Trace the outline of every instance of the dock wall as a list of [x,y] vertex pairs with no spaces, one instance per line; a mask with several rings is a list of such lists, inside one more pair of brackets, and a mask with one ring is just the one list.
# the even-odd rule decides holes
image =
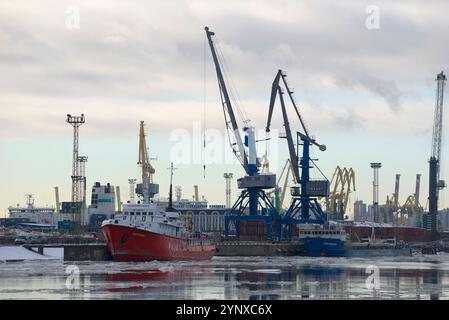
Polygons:
[[298,247],[297,243],[280,243],[258,242],[249,242],[222,242],[216,244],[216,256],[291,256],[297,254]]

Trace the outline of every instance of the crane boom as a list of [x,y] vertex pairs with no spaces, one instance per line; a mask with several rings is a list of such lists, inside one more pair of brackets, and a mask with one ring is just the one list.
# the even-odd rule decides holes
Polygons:
[[[436,101],[434,118],[434,122],[432,140],[432,150],[431,157],[435,158],[436,160],[440,161],[441,155],[442,133],[443,108],[444,89],[445,85],[446,77],[442,71],[441,73],[437,75],[437,84]],[[439,169],[437,172],[437,182],[439,179]]]
[[[208,27],[205,27],[205,29],[209,45],[212,55],[217,75],[219,85],[220,95],[222,101],[222,105],[225,117],[226,125],[227,129],[232,131],[233,135],[234,135],[235,143],[231,142],[231,146],[234,153],[244,168],[249,175],[248,158],[244,148],[243,140],[242,140],[236,119],[228,92],[223,75],[212,38],[215,34],[214,32],[210,31]],[[237,151],[234,146],[236,144],[237,146]],[[231,126],[230,128],[229,123]]]
[[295,149],[295,145],[289,123],[283,95],[284,94],[280,85],[281,78],[300,122],[305,134],[303,138],[308,140],[309,142],[318,146],[323,152],[326,146],[318,144],[315,140],[310,137],[306,127],[300,114],[293,96],[293,91],[289,87],[285,78],[287,76],[279,69],[272,84],[272,86],[268,116],[266,127],[266,132],[269,132],[271,124],[274,107],[277,95],[279,95],[283,119],[288,147],[294,178],[296,183],[300,183],[299,164],[299,159]]
[[288,119],[288,117],[285,106],[282,89],[278,86],[278,91],[281,103],[281,106],[284,123],[288,145],[289,152],[291,164],[292,164],[293,173],[295,180],[296,183],[299,183],[300,179],[299,170],[298,157],[295,151],[295,147],[293,139],[291,132],[290,125]]
[[305,134],[303,136],[311,143],[319,147],[320,151],[326,151],[326,145],[321,145],[314,140],[316,139],[311,138],[299,111],[293,95],[293,92],[288,85],[286,78],[286,74],[282,70],[278,70],[278,71],[272,84],[272,88],[271,93],[269,109],[266,127],[266,132],[269,132],[271,124],[274,106],[276,99],[277,92],[282,93],[282,91],[279,91],[280,87],[280,80],[281,78],[294,108],[296,114],[301,124],[303,130]]

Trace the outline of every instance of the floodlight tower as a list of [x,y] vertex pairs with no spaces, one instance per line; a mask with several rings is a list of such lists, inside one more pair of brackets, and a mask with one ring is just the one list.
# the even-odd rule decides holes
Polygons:
[[80,180],[78,156],[79,150],[79,127],[85,123],[85,118],[83,113],[81,116],[72,116],[68,113],[66,122],[70,124],[74,128],[73,135],[73,145],[72,168],[72,193],[71,197],[72,202],[80,202],[82,197],[80,187]]

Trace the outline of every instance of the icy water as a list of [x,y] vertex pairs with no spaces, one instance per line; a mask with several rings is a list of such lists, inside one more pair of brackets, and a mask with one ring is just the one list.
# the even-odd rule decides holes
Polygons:
[[211,261],[191,262],[162,262],[132,263],[96,262],[68,264],[59,259],[55,260],[0,263],[0,299],[243,299],[247,300],[252,299],[449,299],[449,254],[444,255],[370,259],[282,257],[214,257]]

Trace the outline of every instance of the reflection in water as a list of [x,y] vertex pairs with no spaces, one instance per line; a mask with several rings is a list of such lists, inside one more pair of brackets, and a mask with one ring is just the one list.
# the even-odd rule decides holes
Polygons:
[[[68,265],[60,261],[52,261],[0,264],[0,299],[7,299],[158,299],[234,299],[257,300],[298,299],[449,299],[449,255],[434,257],[415,257],[399,260],[371,260],[339,258],[264,257],[215,257],[211,261],[191,262],[160,262],[134,263],[96,262],[77,264],[80,270],[79,289],[67,289],[65,269]],[[367,287],[366,282],[369,275],[367,267],[373,265],[379,268],[379,288]]]

